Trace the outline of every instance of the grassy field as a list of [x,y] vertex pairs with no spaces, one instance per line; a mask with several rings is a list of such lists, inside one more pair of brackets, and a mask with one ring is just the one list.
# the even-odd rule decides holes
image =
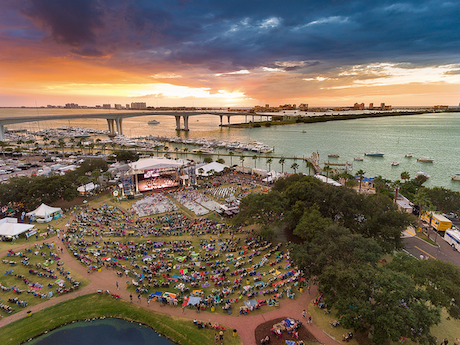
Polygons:
[[[104,317],[122,318],[142,323],[151,327],[157,332],[166,336],[174,342],[184,345],[198,345],[214,343],[215,329],[198,329],[191,320],[173,317],[144,309],[121,300],[116,300],[104,295],[87,295],[54,306],[17,321],[2,328],[0,339],[2,345],[18,344],[43,333],[73,321]],[[237,345],[242,344],[239,337],[233,337],[231,331],[227,329],[224,333],[224,341],[226,345]]]

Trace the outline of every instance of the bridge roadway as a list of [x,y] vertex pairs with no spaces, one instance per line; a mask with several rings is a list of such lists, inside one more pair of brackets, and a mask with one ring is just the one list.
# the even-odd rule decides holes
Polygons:
[[[220,127],[223,123],[223,117],[226,116],[229,125],[231,116],[245,116],[245,122],[247,122],[247,115],[252,116],[253,123],[255,114],[253,112],[252,114],[236,112],[206,112],[170,111],[163,111],[159,112],[155,111],[143,112],[116,112],[102,113],[79,114],[40,115],[13,117],[6,117],[0,118],[0,141],[4,141],[4,125],[41,121],[77,119],[86,119],[102,118],[107,120],[108,125],[108,129],[111,135],[123,134],[123,129],[122,122],[123,118],[146,116],[174,116],[176,121],[176,130],[181,131],[179,130],[189,131],[189,116],[210,115],[220,116]],[[181,118],[183,119],[184,127],[181,129]],[[271,115],[261,115],[257,114],[257,116],[265,116],[269,117]]]

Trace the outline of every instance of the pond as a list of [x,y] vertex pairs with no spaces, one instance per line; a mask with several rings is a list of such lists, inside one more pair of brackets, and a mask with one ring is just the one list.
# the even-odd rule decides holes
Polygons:
[[130,322],[118,319],[100,319],[87,322],[77,322],[64,326],[39,337],[29,343],[35,345],[60,345],[64,344],[69,345],[129,345],[133,344],[140,345],[172,345],[174,344],[148,327],[135,322]]

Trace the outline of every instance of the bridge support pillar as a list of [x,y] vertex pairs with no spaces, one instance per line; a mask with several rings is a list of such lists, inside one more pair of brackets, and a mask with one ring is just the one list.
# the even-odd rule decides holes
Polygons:
[[0,141],[3,141],[1,142],[5,141],[4,134],[4,126],[2,125],[0,125]]
[[114,119],[106,119],[108,124],[108,128],[110,135],[116,135],[115,128]]
[[180,124],[180,116],[175,116],[176,124],[176,128],[174,128],[178,131],[182,130],[181,129]]
[[228,125],[230,125],[230,120],[231,116],[227,115]]
[[248,123],[247,119],[247,115],[245,115],[245,123]]
[[223,115],[219,115],[220,119],[220,126],[224,125],[223,124]]
[[255,119],[253,114],[252,117],[252,123],[254,123]]
[[189,117],[188,115],[184,115],[183,117],[184,123],[184,131],[189,131]]
[[118,118],[116,119],[115,120],[116,128],[119,135],[123,135],[122,122],[122,118]]

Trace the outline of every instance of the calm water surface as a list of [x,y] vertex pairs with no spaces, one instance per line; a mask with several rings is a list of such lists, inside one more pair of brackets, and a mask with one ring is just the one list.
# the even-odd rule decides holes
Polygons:
[[152,329],[134,322],[128,322],[124,320],[114,319],[106,319],[102,320],[96,320],[89,322],[77,322],[57,329],[47,334],[41,336],[29,343],[35,345],[130,345],[134,344],[139,345],[172,345],[174,344],[152,330]]
[[[219,128],[219,117],[211,115],[191,117],[189,121],[190,133],[182,132],[178,134],[175,130],[175,119],[171,116],[148,116],[123,119],[124,135],[131,137],[144,135],[177,136],[195,138],[209,138],[230,141],[248,142],[256,140],[275,148],[275,155],[301,158],[317,151],[322,162],[352,163],[351,173],[363,169],[367,178],[381,175],[385,178],[393,180],[399,179],[402,172],[407,170],[412,178],[418,172],[425,172],[431,176],[425,186],[440,186],[460,192],[460,182],[451,180],[451,176],[460,172],[460,113],[429,114],[372,118],[311,124],[304,124],[243,129],[231,128]],[[26,128],[33,130],[67,125],[107,129],[107,122],[102,119],[82,120],[46,121],[6,126],[9,128]],[[10,116],[37,115],[37,109],[0,109],[0,116]],[[243,164],[250,167],[267,168],[265,154],[259,154],[257,159],[246,158]],[[56,110],[38,109],[40,115],[76,112],[81,113],[99,112],[99,110]],[[385,153],[384,158],[365,157],[364,152],[379,151]],[[279,159],[273,159],[271,168],[279,171],[283,169],[279,163]],[[434,158],[434,163],[421,163],[416,160],[422,157]],[[286,160],[284,171],[293,171],[290,167],[294,161]],[[245,117],[231,117],[232,124],[243,121]],[[161,122],[157,125],[148,125],[147,122],[153,118]],[[302,162],[298,160],[301,172],[309,172]],[[233,164],[241,164],[237,153],[232,159]],[[339,158],[328,158],[328,154],[339,154]],[[413,152],[413,158],[404,158],[408,152]],[[354,157],[363,157],[364,161],[354,161]],[[400,166],[391,166],[392,161],[398,161]],[[228,165],[230,157],[223,157]],[[218,150],[221,154],[227,151]],[[224,123],[228,122],[224,116]],[[175,145],[169,144],[171,148]]]

